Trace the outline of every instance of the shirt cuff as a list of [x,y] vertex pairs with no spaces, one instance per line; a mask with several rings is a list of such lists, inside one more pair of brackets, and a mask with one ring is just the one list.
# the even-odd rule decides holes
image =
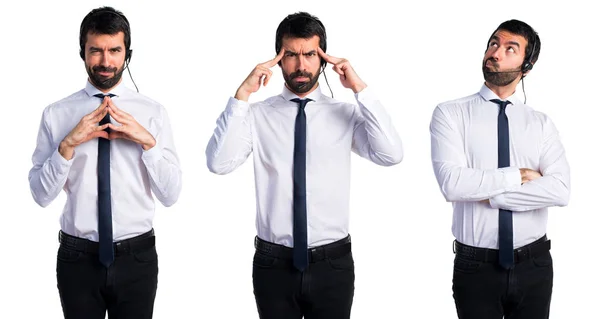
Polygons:
[[498,209],[502,207],[506,207],[506,200],[504,194],[499,194],[499,195],[492,197],[489,200],[490,206],[495,209]]
[[370,86],[368,86],[363,89],[363,90],[359,92],[354,94],[355,97],[357,101],[361,102],[364,101],[375,100],[377,99],[371,89]]
[[146,151],[143,151],[142,156],[142,160],[146,166],[147,167],[151,167],[161,159],[162,159],[162,152],[159,148],[158,145],[156,145],[150,149]]
[[249,109],[250,105],[250,103],[246,101],[242,101],[234,98],[235,97],[230,97],[230,98],[227,104],[226,111],[227,112],[232,116],[239,117],[245,117]]
[[57,148],[56,150],[51,157],[50,160],[51,165],[57,169],[57,170],[60,174],[64,174],[69,171],[70,168],[73,162],[74,157],[75,153],[72,159],[70,160],[65,159],[59,152]]
[[513,191],[520,188],[522,179],[521,180],[521,176],[520,169],[517,167],[508,167],[504,168],[501,168],[505,175],[505,179],[506,187],[504,187],[508,190]]
[[[515,167],[508,167],[506,168],[501,168],[501,169],[505,175],[505,181],[506,185],[505,189],[508,191],[515,191],[521,187],[521,174],[519,168]],[[492,208],[497,209],[502,207],[506,207],[507,204],[505,194],[504,192],[493,197],[489,198],[489,203]]]

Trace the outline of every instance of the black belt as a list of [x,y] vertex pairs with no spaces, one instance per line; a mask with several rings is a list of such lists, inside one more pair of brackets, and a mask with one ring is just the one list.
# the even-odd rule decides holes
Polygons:
[[[115,254],[122,254],[147,249],[155,246],[155,242],[154,229],[150,230],[150,231],[135,237],[113,243],[113,246]],[[59,234],[59,241],[63,247],[77,251],[87,253],[98,254],[99,243],[81,238],[72,236],[60,231]]]
[[[309,262],[314,263],[329,258],[333,259],[341,257],[351,252],[351,245],[350,234],[345,238],[332,243],[308,249],[309,258]],[[257,251],[266,255],[282,259],[287,259],[291,260],[293,256],[293,249],[282,245],[275,244],[262,240],[257,236],[254,241],[256,250]]]
[[[498,262],[498,250],[496,249],[479,248],[462,244],[455,240],[454,249],[456,255],[462,258],[470,260],[486,262]],[[523,261],[549,251],[551,247],[550,242],[545,235],[543,237],[527,245],[514,250],[514,259],[515,263]]]

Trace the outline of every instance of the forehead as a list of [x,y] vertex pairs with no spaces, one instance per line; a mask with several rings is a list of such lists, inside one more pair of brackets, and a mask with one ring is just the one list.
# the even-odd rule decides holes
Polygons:
[[100,34],[96,33],[88,32],[86,42],[86,46],[102,47],[106,46],[107,47],[111,47],[124,46],[124,33],[121,31],[115,34]]
[[282,38],[282,44],[283,48],[295,50],[301,50],[299,49],[308,50],[316,50],[319,46],[319,36],[315,35],[310,38],[304,39],[306,38],[286,37]]
[[500,42],[500,43],[509,42],[515,42],[519,43],[520,47],[524,48],[527,43],[527,39],[523,36],[511,33],[505,30],[497,30],[492,37],[492,40],[496,40]]

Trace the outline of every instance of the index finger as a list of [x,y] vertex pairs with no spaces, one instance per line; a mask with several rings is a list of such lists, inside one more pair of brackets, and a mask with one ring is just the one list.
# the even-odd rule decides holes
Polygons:
[[318,53],[320,57],[321,57],[327,62],[334,65],[342,61],[344,59],[334,57],[327,54],[319,47],[318,48]]
[[96,109],[89,114],[93,116],[94,116],[100,113],[107,105],[108,102],[107,99],[108,98],[104,98],[102,102],[97,109]]
[[270,68],[276,65],[282,58],[285,52],[283,48],[282,48],[275,58],[264,63],[263,62],[263,66]]
[[109,104],[110,108],[118,112],[122,112],[121,111],[113,102],[112,99],[109,99],[108,102],[108,106]]

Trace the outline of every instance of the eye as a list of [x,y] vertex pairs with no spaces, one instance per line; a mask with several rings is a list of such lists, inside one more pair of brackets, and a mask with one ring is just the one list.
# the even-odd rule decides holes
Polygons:
[[316,55],[316,53],[315,52],[312,52],[308,53],[308,57],[309,55],[311,57]]
[[515,49],[512,47],[508,47],[507,51],[514,53],[515,53]]
[[291,52],[287,52],[283,55],[286,57],[293,57],[295,54]]
[[489,47],[497,47],[498,45],[495,41],[491,41],[489,45]]

